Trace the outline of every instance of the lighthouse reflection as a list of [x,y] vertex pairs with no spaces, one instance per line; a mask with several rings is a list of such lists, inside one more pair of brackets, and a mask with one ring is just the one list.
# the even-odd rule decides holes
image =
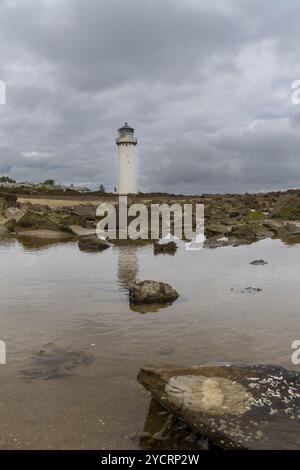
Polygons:
[[[132,284],[139,281],[139,258],[138,253],[142,246],[136,245],[126,244],[118,247],[118,282],[121,290],[126,292],[127,296],[129,294],[129,290]],[[160,304],[138,304],[131,302],[129,304],[131,310],[138,313],[145,314],[151,312],[157,312],[172,305],[172,302],[168,303]]]
[[139,262],[137,252],[138,247],[131,245],[127,245],[123,246],[118,246],[118,276],[119,284],[122,290],[129,291],[131,284],[137,281],[137,279],[139,268]]

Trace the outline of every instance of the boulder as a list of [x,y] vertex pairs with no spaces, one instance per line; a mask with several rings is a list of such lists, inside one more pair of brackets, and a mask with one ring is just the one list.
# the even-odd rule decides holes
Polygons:
[[16,196],[12,194],[0,193],[0,213],[3,213],[7,208],[12,207],[17,207],[17,196]]
[[92,220],[92,221],[96,219],[96,211],[97,207],[94,205],[85,205],[81,204],[72,208],[72,213],[76,216],[81,217],[87,220]]
[[50,208],[48,205],[40,204],[32,204],[31,202],[30,207],[30,209],[33,211],[42,213],[46,214],[44,213],[50,212],[51,209]]
[[130,286],[129,297],[131,302],[140,304],[147,303],[145,304],[154,303],[166,303],[174,301],[179,297],[178,293],[173,287],[166,283],[149,280],[144,280],[146,281],[136,282]]
[[219,236],[230,233],[231,231],[231,227],[228,226],[221,223],[220,223],[214,222],[216,223],[211,223],[206,226],[205,233],[207,237],[209,237],[219,235]]
[[23,207],[24,208],[14,207],[8,207],[4,212],[5,217],[8,219],[14,219],[17,221],[21,218],[22,218],[25,213],[26,213],[26,209]]
[[154,242],[154,254],[158,254],[162,253],[167,254],[173,254],[175,253],[177,249],[177,245],[175,242],[171,241],[167,243],[164,243]]
[[300,196],[296,193],[297,194],[290,193],[282,195],[274,206],[272,212],[272,217],[287,220],[300,220]]
[[247,223],[245,224],[240,224],[233,226],[230,236],[238,239],[242,239],[247,241],[251,243],[261,239],[270,238],[274,237],[274,231],[271,230],[263,224],[257,223]]
[[93,252],[102,251],[110,247],[110,244],[104,240],[98,238],[97,235],[93,234],[94,235],[90,235],[82,237],[81,237],[78,243],[78,246],[81,251],[88,251]]
[[261,265],[265,265],[269,263],[265,261],[261,259],[262,260],[255,260],[251,262],[250,261],[250,265],[258,266]]
[[295,244],[300,243],[300,227],[294,224],[289,223],[276,228],[277,229],[277,237],[281,239],[284,243],[291,244]]
[[264,239],[267,238],[272,238],[275,236],[276,232],[269,226],[265,224],[258,223],[256,224],[251,224],[251,230],[254,232],[257,239],[258,240]]
[[21,229],[41,229],[55,231],[61,231],[70,233],[71,231],[68,226],[64,225],[54,214],[48,213],[50,214],[45,214],[37,212],[27,211],[16,223],[16,229],[20,228]]
[[142,368],[138,376],[138,381],[168,410],[190,427],[191,431],[208,438],[210,442],[224,449],[249,449],[253,450],[266,449],[285,449],[296,450],[300,448],[300,422],[299,417],[300,395],[300,373],[273,366],[261,365],[256,366],[210,365],[205,366],[156,368],[150,367]]

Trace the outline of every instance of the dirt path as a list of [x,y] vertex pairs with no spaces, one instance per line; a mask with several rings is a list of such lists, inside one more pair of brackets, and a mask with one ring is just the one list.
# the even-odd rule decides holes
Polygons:
[[82,199],[78,200],[74,199],[62,199],[58,197],[57,199],[51,198],[29,198],[19,197],[17,202],[24,203],[29,202],[33,204],[37,204],[46,205],[53,209],[60,207],[74,206],[82,204],[91,204],[97,206],[102,202],[104,202],[99,199],[91,200],[90,199],[86,200]]

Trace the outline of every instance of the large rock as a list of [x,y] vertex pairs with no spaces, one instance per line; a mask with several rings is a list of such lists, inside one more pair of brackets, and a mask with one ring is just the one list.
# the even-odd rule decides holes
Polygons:
[[178,293],[173,287],[166,283],[149,280],[144,280],[146,281],[137,282],[130,286],[129,297],[131,302],[140,304],[147,303],[147,304],[152,303],[166,303],[171,302],[175,300],[179,297]]
[[237,238],[238,239],[242,239],[246,241],[251,243],[257,240],[257,236],[255,232],[252,228],[250,224],[240,224],[233,227],[231,233],[231,237]]
[[295,244],[300,243],[300,227],[294,224],[289,223],[277,228],[277,237],[281,239],[284,243],[291,244]]
[[51,213],[47,214],[36,212],[28,211],[15,223],[15,230],[22,229],[41,229],[55,231],[61,231],[71,233],[71,231],[68,226],[63,223],[56,215]]
[[77,216],[85,219],[94,221],[96,218],[96,211],[97,207],[94,205],[84,205],[80,204],[72,208],[72,213]]
[[173,241],[169,241],[171,242],[164,243],[154,242],[154,254],[161,254],[159,253],[168,254],[175,254],[177,249],[177,244]]
[[12,207],[17,207],[17,196],[16,196],[12,194],[0,193],[0,213],[3,213],[7,208]]
[[216,236],[220,236],[226,234],[226,235],[230,233],[231,231],[231,227],[220,223],[214,222],[216,223],[211,223],[206,226],[205,233],[207,237]]
[[296,193],[288,193],[281,196],[275,205],[272,212],[273,217],[282,219],[287,220],[300,220],[300,196]]
[[150,367],[141,369],[137,379],[163,406],[189,425],[192,431],[206,437],[212,442],[225,449],[300,449],[300,373],[273,366],[229,366],[207,365],[207,366],[159,369]]
[[85,236],[81,238],[80,239],[78,243],[79,249],[83,251],[94,251],[92,252],[102,251],[110,247],[110,244],[104,240],[98,238],[97,235],[94,234],[92,235]]

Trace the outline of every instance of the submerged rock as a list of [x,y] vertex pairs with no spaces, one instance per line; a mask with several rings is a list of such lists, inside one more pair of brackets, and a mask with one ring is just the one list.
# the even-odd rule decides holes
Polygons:
[[[238,292],[242,293],[246,293],[251,294],[261,292],[262,290],[263,289],[249,286],[247,287],[246,287],[238,291]],[[235,289],[233,288],[231,288],[231,291],[235,291]]]
[[68,376],[74,374],[77,369],[82,366],[87,366],[91,364],[93,359],[91,355],[83,351],[66,348],[62,348],[50,343],[35,353],[31,358],[31,362],[28,367],[21,371],[22,378],[30,380],[41,379],[47,380],[52,379],[60,379]]
[[205,436],[213,443],[223,448],[232,449],[299,449],[300,443],[300,422],[299,418],[300,394],[300,373],[273,366],[229,366],[208,365],[196,367],[155,369],[151,367],[141,369],[138,378],[139,382],[168,410],[190,427],[192,432],[196,432],[200,436]]
[[95,235],[90,235],[82,237],[79,241],[78,244],[79,249],[83,251],[102,251],[110,247],[110,244],[104,240],[100,239],[94,234]]
[[159,253],[168,254],[175,254],[175,253],[177,249],[177,245],[175,242],[171,241],[167,243],[164,243],[154,242],[154,254],[161,254]]
[[131,285],[129,293],[130,302],[143,304],[144,303],[166,303],[171,302],[175,300],[179,297],[178,293],[173,287],[166,283],[149,280],[144,280],[146,281],[137,282]]
[[139,439],[139,444],[142,449],[147,450],[196,450],[200,451],[208,450],[208,440],[199,438],[196,433],[192,433],[189,427],[175,417],[175,416],[172,412],[168,412],[157,400],[153,399],[150,402],[149,408],[143,431]]
[[262,259],[258,260],[255,260],[251,262],[250,261],[250,265],[258,266],[259,265],[266,265],[269,263],[267,262]]

